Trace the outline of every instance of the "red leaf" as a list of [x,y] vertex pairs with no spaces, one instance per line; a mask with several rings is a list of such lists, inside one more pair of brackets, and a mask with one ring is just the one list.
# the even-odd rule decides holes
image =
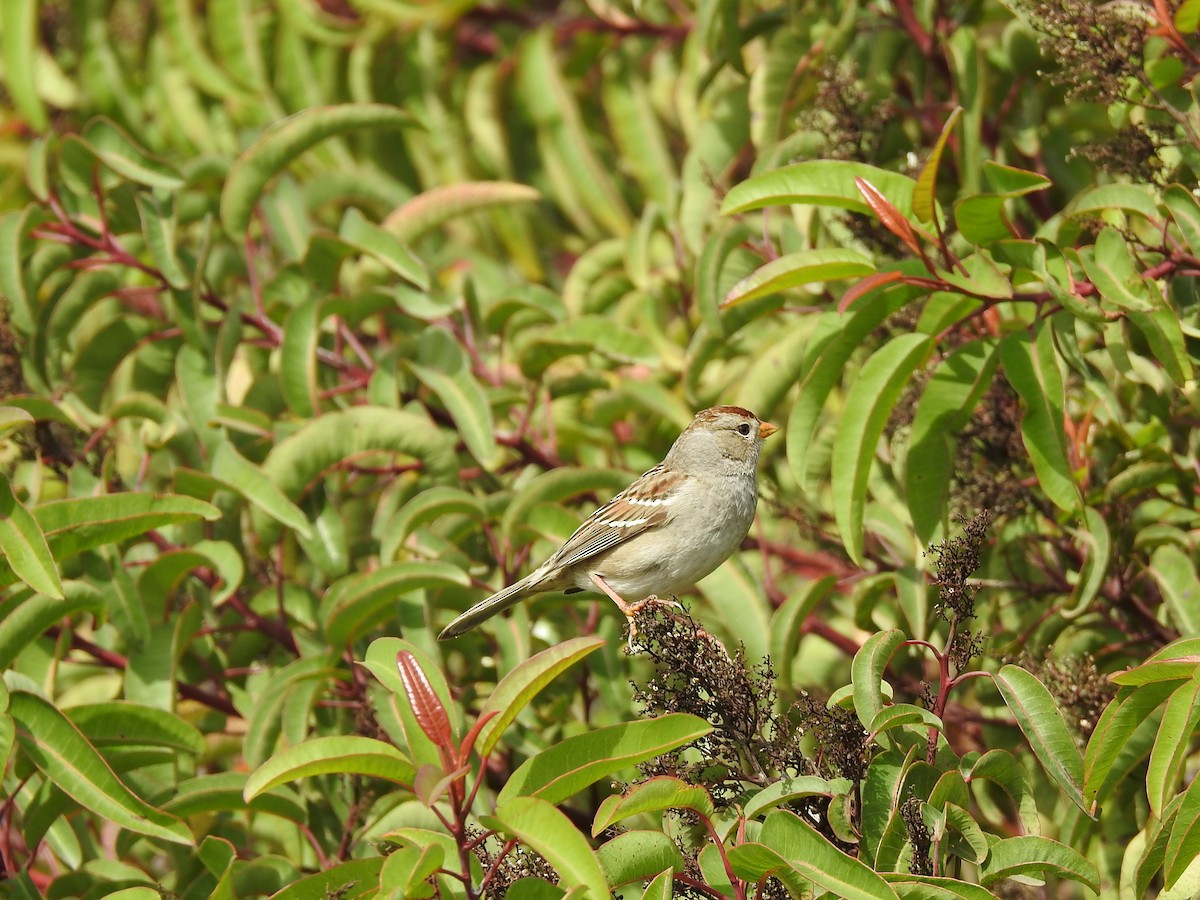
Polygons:
[[855,178],[855,183],[865,200],[882,224],[895,235],[910,249],[919,256],[923,255],[912,226],[894,205],[876,188],[867,180],[861,176]]
[[397,655],[397,665],[404,688],[418,724],[427,737],[437,746],[444,760],[453,759],[454,751],[450,722],[445,708],[414,655],[408,651],[399,651]]
[[898,271],[874,273],[865,277],[849,288],[843,295],[838,305],[838,312],[843,313],[852,305],[854,301],[878,288],[890,283],[903,279],[905,275]]
[[499,710],[492,710],[480,717],[465,737],[459,749],[457,762],[461,765],[466,765],[468,757],[481,731],[485,725],[499,714]]

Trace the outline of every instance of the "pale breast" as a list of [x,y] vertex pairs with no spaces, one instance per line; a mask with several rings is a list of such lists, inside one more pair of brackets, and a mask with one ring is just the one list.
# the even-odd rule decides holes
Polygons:
[[[652,594],[664,595],[682,592],[713,571],[735,551],[748,531],[755,513],[757,494],[753,478],[731,478],[719,490],[693,481],[671,503],[671,517],[667,522],[596,558],[588,569],[598,574],[627,601],[634,602]],[[576,582],[588,589],[586,572]]]

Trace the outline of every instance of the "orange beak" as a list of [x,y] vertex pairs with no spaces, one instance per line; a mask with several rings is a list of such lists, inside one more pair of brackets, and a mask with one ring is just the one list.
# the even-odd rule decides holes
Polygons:
[[764,422],[760,424],[759,435],[761,439],[765,439],[779,430],[778,427],[768,422]]

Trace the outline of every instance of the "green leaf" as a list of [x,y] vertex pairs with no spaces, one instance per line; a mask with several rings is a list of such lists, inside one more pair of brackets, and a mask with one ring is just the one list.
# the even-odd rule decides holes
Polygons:
[[897,628],[874,633],[862,645],[853,658],[851,671],[855,711],[863,727],[870,733],[875,719],[884,708],[884,699],[881,687],[883,675],[895,652],[905,640],[905,634]]
[[[1153,712],[1179,686],[1177,681],[1161,681],[1137,688],[1123,688],[1101,715],[1087,744],[1084,763],[1084,797],[1091,807],[1098,803],[1112,787],[1109,777],[1118,759]],[[1190,671],[1197,671],[1194,664]],[[1144,755],[1144,749],[1138,756]]]
[[1039,827],[1038,813],[1028,775],[1025,769],[1009,751],[994,748],[971,760],[963,759],[962,775],[967,784],[980,779],[992,781],[1011,798],[1016,808],[1023,827],[1026,831],[1035,832]]
[[674,870],[663,872],[649,882],[641,895],[641,900],[671,900],[673,893]]
[[1147,794],[1151,809],[1156,816],[1162,817],[1168,801],[1176,794],[1200,719],[1200,671],[1193,678],[1176,688],[1169,698],[1152,749],[1146,775]]
[[866,500],[868,475],[873,464],[879,440],[900,395],[915,371],[924,364],[936,344],[929,336],[909,333],[896,336],[867,360],[847,395],[845,407],[834,442],[832,473],[832,486],[835,517],[848,555],[857,564],[861,564],[863,545],[863,516]]
[[962,844],[951,852],[973,864],[981,864],[987,856],[989,847],[987,837],[971,815],[967,810],[955,804],[946,802],[942,810],[947,831],[957,832],[962,839]]
[[517,529],[528,524],[533,509],[540,503],[561,504],[574,497],[593,492],[601,493],[606,498],[627,487],[632,477],[628,474],[609,469],[560,467],[543,473],[531,479],[518,492],[505,509],[501,525],[501,533],[506,540],[513,540],[517,535]]
[[1112,555],[1112,540],[1104,517],[1101,512],[1090,506],[1083,510],[1085,527],[1076,531],[1075,536],[1082,549],[1083,559],[1076,585],[1069,603],[1061,612],[1064,618],[1071,619],[1077,617],[1089,608],[1106,580]]
[[688,784],[672,776],[656,776],[634,786],[621,795],[610,795],[599,805],[592,826],[592,835],[596,836],[606,829],[619,822],[636,815],[673,809],[688,810],[706,819],[711,819],[715,814],[715,808],[711,797],[705,788]]
[[897,703],[882,708],[866,726],[868,733],[877,736],[890,729],[908,725],[918,725],[943,731],[944,725],[941,719],[929,710],[911,704]]
[[610,893],[599,861],[585,838],[567,817],[549,802],[535,797],[515,797],[498,803],[494,817],[484,817],[480,820],[488,827],[495,828],[513,836],[542,855],[554,868],[560,878],[560,884],[569,888],[579,886],[585,888],[595,900],[607,897]]
[[63,587],[47,541],[35,518],[15,496],[7,477],[0,474],[0,551],[14,574],[32,589],[55,599],[64,599]]
[[631,216],[607,160],[603,160],[593,147],[593,134],[586,126],[574,91],[567,84],[556,56],[553,28],[544,26],[532,31],[522,42],[517,55],[516,87],[518,98],[537,128],[537,146],[561,209],[578,223],[583,232],[593,237],[628,234],[631,229]]
[[[410,412],[371,406],[359,406],[322,415],[277,444],[268,455],[262,466],[263,471],[291,502],[296,502],[324,472],[349,457],[360,457],[369,451],[404,454],[421,462],[435,480],[449,479],[456,472],[456,459],[451,441],[426,417]],[[265,542],[270,543],[278,536],[278,526],[259,516],[254,524]]]
[[1041,174],[997,163],[992,160],[985,160],[981,168],[989,186],[994,192],[1005,197],[1018,197],[1050,188],[1054,184],[1050,179]]
[[36,132],[44,131],[48,125],[47,112],[37,89],[37,52],[43,47],[38,34],[39,0],[15,0],[5,10],[5,22],[1,35],[6,89],[17,110],[27,121],[30,128]]
[[822,314],[816,329],[810,339],[806,362],[807,374],[801,383],[798,398],[789,416],[786,445],[790,468],[801,486],[808,485],[810,450],[813,445],[820,418],[830,394],[843,377],[851,355],[861,347],[863,339],[890,315],[926,292],[919,288],[903,285],[882,291],[872,295],[873,302],[863,302],[848,313],[829,312]]
[[1165,852],[1163,872],[1165,887],[1170,889],[1200,854],[1200,779],[1194,778],[1186,790],[1170,830]]
[[424,291],[428,291],[430,287],[429,275],[422,261],[412,253],[401,239],[386,229],[369,222],[357,208],[351,207],[346,211],[339,229],[339,238],[371,255],[385,265],[388,269]]
[[[1193,255],[1200,253],[1200,203],[1187,187],[1179,184],[1172,184],[1162,193],[1163,202],[1169,211],[1186,245]],[[1187,0],[1184,5],[1196,7],[1200,12],[1200,0]]]
[[366,103],[351,103],[339,105],[307,108],[270,126],[255,143],[238,158],[230,169],[221,193],[220,210],[221,222],[228,234],[236,240],[241,238],[248,228],[255,206],[268,183],[302,153],[328,137],[354,129],[367,128],[376,130],[404,128],[413,125],[411,117],[399,108],[382,104]]
[[497,796],[497,803],[503,803],[513,797],[529,795],[557,804],[607,776],[695,741],[712,731],[712,726],[698,717],[681,713],[672,713],[652,719],[631,721],[572,736],[527,759],[511,776]]
[[858,162],[835,160],[812,160],[794,164],[750,178],[734,186],[724,198],[720,210],[722,215],[732,215],[776,205],[801,204],[835,207],[869,215],[871,211],[855,183],[855,178],[865,178],[908,218],[915,218],[912,213],[912,199],[916,181],[903,175]]
[[508,182],[459,182],[454,184],[435,187],[413,197],[389,214],[381,227],[400,242],[412,241],[458,217],[471,214],[488,208],[541,201],[542,195],[538,190],[528,185]]
[[404,785],[412,785],[417,772],[411,761],[400,751],[390,744],[371,738],[349,735],[314,738],[276,753],[250,775],[245,784],[243,795],[248,802],[274,787],[303,778],[332,773],[362,775],[380,778]]
[[190,287],[192,279],[182,268],[176,252],[176,224],[174,203],[170,204],[165,211],[157,197],[140,191],[135,198],[141,222],[143,237],[159,272],[171,287],[180,290]]
[[64,140],[64,155],[72,144],[82,148],[110,170],[124,178],[152,188],[175,190],[183,186],[183,180],[173,166],[149,153],[139,145],[121,128],[106,118],[99,117],[90,121],[84,128],[82,137],[73,135]]
[[[328,692],[339,674],[333,666],[334,651],[300,657],[286,664],[270,670],[246,717],[245,736],[242,741],[242,755],[249,768],[255,768],[267,762],[277,748],[304,741],[309,733],[308,719],[313,715],[318,700]],[[293,726],[285,731],[288,722]]]
[[239,454],[232,443],[224,442],[217,447],[211,462],[211,474],[275,520],[306,537],[312,537],[310,523],[303,513],[271,480],[260,468]]
[[1150,560],[1150,572],[1157,583],[1173,622],[1183,637],[1200,637],[1200,580],[1197,575],[1193,558],[1174,545],[1165,544],[1155,549]]
[[470,587],[470,577],[459,567],[443,561],[407,560],[382,566],[370,572],[357,572],[339,579],[328,588],[318,611],[318,620],[323,623],[326,640],[331,647],[343,647],[394,615],[401,597],[406,594],[431,588],[450,586]]
[[1200,26],[1200,0],[1185,0],[1179,6],[1175,13],[1174,23],[1176,28],[1183,34],[1194,34]]
[[1091,815],[1082,793],[1083,777],[1083,759],[1069,731],[1058,704],[1048,690],[1037,678],[1018,666],[1006,664],[993,678],[1005,701],[1043,768],[1081,810]]
[[913,875],[906,873],[884,872],[880,875],[893,887],[902,900],[994,900],[994,894],[978,885],[943,877]]
[[81,272],[61,294],[54,294],[41,305],[38,314],[38,327],[34,333],[29,352],[38,371],[46,381],[52,382],[62,378],[64,362],[76,325],[96,303],[118,289],[120,284],[113,272],[108,269]]
[[[1128,313],[1128,321],[1141,332],[1150,348],[1153,360],[1160,365],[1175,384],[1182,388],[1194,375],[1194,369],[1186,344],[1179,318],[1175,310],[1161,305],[1149,313],[1134,311]],[[1146,290],[1151,292],[1159,290],[1156,285],[1147,284]]]
[[402,847],[389,854],[380,875],[380,889],[384,896],[392,896],[412,899],[433,897],[435,888],[428,880],[441,868],[444,860],[444,850],[436,844],[423,847]]
[[143,886],[135,886],[110,892],[106,892],[105,896],[112,900],[161,900],[161,894],[157,889]]
[[307,419],[316,415],[320,409],[319,380],[317,354],[319,347],[321,322],[324,316],[324,302],[320,297],[313,296],[303,299],[290,310],[284,323],[280,353],[280,383],[283,395],[290,409],[298,418]]
[[1119,308],[1132,312],[1149,313],[1162,306],[1157,287],[1148,282],[1141,274],[1131,248],[1121,232],[1110,226],[1106,226],[1100,232],[1093,247],[1080,252],[1079,257],[1089,279],[1103,298]]
[[300,795],[288,788],[278,787],[258,795],[251,801],[245,800],[244,791],[248,775],[242,772],[210,772],[174,784],[162,806],[165,811],[186,818],[200,815],[223,812],[251,812],[268,814],[299,823],[307,822],[307,809]]
[[671,837],[661,831],[631,830],[618,835],[598,848],[597,856],[609,887],[617,887],[634,882],[643,882],[666,870],[681,871],[684,864],[682,855]]
[[1085,216],[1101,214],[1115,208],[1153,220],[1157,218],[1157,210],[1154,198],[1149,188],[1143,185],[1114,183],[1092,187],[1081,192],[1070,203],[1066,212],[1071,216]]
[[568,356],[595,353],[610,361],[624,365],[648,364],[657,359],[655,347],[645,334],[618,324],[608,317],[597,315],[582,315],[564,322],[531,331],[530,336],[519,348],[519,360],[523,373],[530,378],[540,378],[552,364]]
[[956,228],[968,242],[977,246],[992,244],[1012,237],[1013,233],[1005,212],[1005,197],[997,194],[984,193],[971,196],[957,201],[954,208]]
[[472,456],[486,468],[492,468],[498,461],[494,421],[487,394],[475,376],[465,350],[442,328],[427,329],[422,337],[416,360],[407,361],[407,368],[428,388],[435,394],[452,418],[459,434]]
[[945,525],[948,506],[950,480],[954,472],[955,450],[958,436],[971,418],[978,403],[991,384],[998,363],[997,342],[993,339],[980,339],[959,346],[937,364],[921,395],[909,435],[909,450],[905,468],[907,499],[917,534],[922,542],[929,542]]
[[760,297],[777,293],[802,285],[860,277],[876,271],[871,257],[853,250],[834,248],[818,248],[788,254],[767,263],[735,284],[727,293],[721,305],[725,308]]
[[4,669],[39,636],[51,626],[76,613],[85,612],[95,616],[102,616],[106,605],[104,595],[90,584],[79,581],[66,581],[63,585],[64,599],[57,599],[41,593],[23,597],[16,595],[8,597],[0,605],[0,669]]
[[[751,232],[744,224],[734,221],[719,221],[713,224],[712,231],[705,242],[696,265],[694,280],[695,304],[706,327],[714,335],[727,335],[726,320],[718,308],[723,300],[722,284],[728,284],[723,279],[730,258],[740,251],[741,246],[751,237]],[[0,280],[4,272],[0,270]]]
[[948,116],[937,139],[923,165],[913,190],[913,212],[922,223],[931,224],[935,223],[936,205],[936,181],[941,159],[947,142],[964,111],[959,105]]
[[36,298],[31,296],[30,286],[26,283],[29,276],[29,268],[26,262],[32,243],[29,234],[33,227],[44,220],[47,214],[37,207],[28,206],[23,209],[10,211],[0,216],[0,297],[6,302],[8,318],[14,327],[23,334],[34,333]]
[[1074,511],[1081,506],[1080,493],[1071,471],[1064,427],[1064,386],[1058,366],[1051,328],[1043,324],[1038,327],[1035,339],[1026,331],[1015,332],[1001,341],[1000,356],[1006,376],[1025,404],[1025,410],[1021,425],[1022,437],[1040,483],[1048,498],[1064,511]]
[[805,582],[795,589],[773,613],[768,630],[769,644],[768,656],[780,666],[780,673],[784,678],[789,674],[786,667],[786,661],[799,658],[798,647],[805,634],[805,623],[814,610],[833,591],[838,579],[833,575],[825,575],[820,578]]
[[748,842],[728,850],[729,861],[744,879],[757,881],[771,874],[790,872],[846,900],[895,900],[897,894],[882,877],[858,860],[839,851],[801,818],[790,812],[780,810],[771,814],[764,824],[757,843]]
[[428,523],[441,521],[456,516],[464,516],[476,523],[484,518],[483,505],[478,497],[458,487],[434,486],[419,493],[397,510],[384,526],[378,530],[380,561],[394,560],[410,535]]
[[988,858],[982,869],[981,882],[984,887],[989,887],[1001,879],[1024,875],[1044,876],[1050,875],[1075,881],[1085,885],[1095,892],[1100,891],[1100,875],[1095,865],[1072,848],[1048,838],[1037,836],[1020,836],[1004,839],[992,844]]
[[1200,669],[1200,653],[1183,656],[1170,656],[1159,658],[1111,675],[1109,679],[1120,686],[1138,686],[1168,681],[1180,681],[1192,678]]
[[163,747],[197,756],[203,753],[205,748],[204,737],[198,729],[172,712],[127,701],[110,701],[70,707],[65,711],[68,718],[95,747],[148,746]]
[[[210,504],[190,497],[166,494],[132,493],[120,493],[69,499],[40,504],[33,512],[55,559],[59,560],[107,544],[120,542],[150,530],[202,518],[211,522],[221,517],[219,511]],[[6,560],[0,567],[0,583],[11,583],[12,579],[7,577],[8,565]]]
[[783,804],[811,796],[820,796],[832,798],[842,796],[853,790],[854,785],[849,779],[841,778],[826,779],[816,776],[799,776],[780,779],[759,791],[744,804],[743,813],[747,819],[752,819]]
[[522,662],[503,677],[480,709],[477,717],[481,720],[491,712],[496,716],[480,730],[475,747],[481,757],[490,753],[508,727],[535,696],[566,669],[606,644],[606,640],[599,636],[572,638],[545,650]]
[[16,724],[16,735],[22,754],[64,793],[101,818],[129,831],[177,844],[194,845],[194,837],[181,820],[149,805],[121,782],[86,738],[61,712],[44,699],[24,691],[14,691],[10,696],[9,712]]
[[279,892],[272,895],[272,900],[325,900],[334,896],[341,900],[354,900],[378,895],[380,874],[387,858],[381,856],[363,859],[356,859],[336,865],[312,875],[298,879]]

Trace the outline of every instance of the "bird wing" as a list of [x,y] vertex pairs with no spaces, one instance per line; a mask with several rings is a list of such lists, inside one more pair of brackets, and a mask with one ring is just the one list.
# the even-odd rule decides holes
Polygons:
[[661,463],[648,471],[588,517],[546,564],[546,568],[565,569],[591,558],[649,529],[664,523],[670,516],[671,497],[664,495],[663,489],[680,476],[664,472]]

